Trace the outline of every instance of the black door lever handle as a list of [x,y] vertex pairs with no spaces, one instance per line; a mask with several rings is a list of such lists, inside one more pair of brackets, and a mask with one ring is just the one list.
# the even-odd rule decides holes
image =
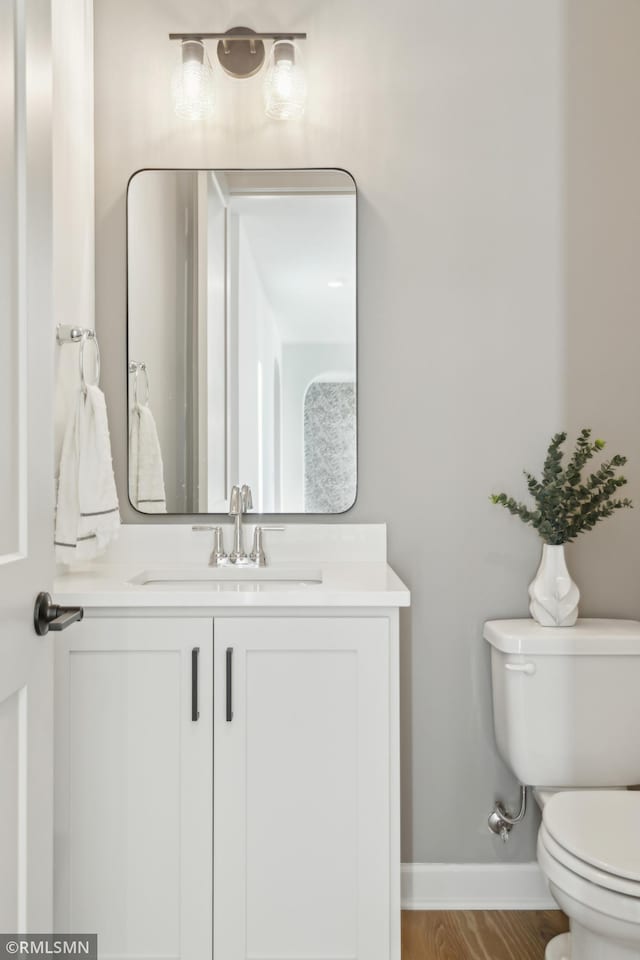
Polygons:
[[46,636],[49,631],[62,631],[71,624],[83,620],[84,612],[83,607],[65,607],[53,604],[50,595],[44,591],[37,596],[34,608],[34,628],[37,636]]

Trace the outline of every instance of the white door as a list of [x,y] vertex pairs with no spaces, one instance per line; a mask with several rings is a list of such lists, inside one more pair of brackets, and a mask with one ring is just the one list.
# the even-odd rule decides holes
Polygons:
[[212,960],[212,727],[213,723],[212,624],[211,618],[130,617],[86,618],[80,630],[70,630],[59,636],[56,646],[56,790],[55,923],[60,932],[97,932],[99,956],[119,960]]
[[52,930],[52,637],[38,638],[33,629],[33,606],[37,592],[50,590],[53,568],[52,354],[54,335],[51,301],[51,261],[50,0],[2,0],[0,7],[0,126],[2,142],[0,153],[0,359],[0,932],[43,932]]
[[258,957],[276,960],[388,960],[392,954],[390,916],[390,792],[389,623],[385,618],[215,618],[214,637],[214,955],[217,960],[247,960]]

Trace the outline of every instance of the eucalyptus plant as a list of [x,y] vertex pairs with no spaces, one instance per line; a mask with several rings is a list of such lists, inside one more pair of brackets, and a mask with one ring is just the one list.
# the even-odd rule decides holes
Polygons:
[[574,541],[579,535],[592,529],[600,521],[610,516],[618,509],[633,507],[632,500],[615,498],[616,491],[627,483],[626,477],[615,473],[626,464],[627,458],[618,454],[603,462],[598,469],[583,479],[583,471],[587,463],[605,448],[605,441],[599,439],[591,440],[591,429],[583,428],[577,440],[574,451],[565,466],[562,447],[568,437],[566,432],[557,433],[550,442],[540,479],[525,470],[528,490],[536,506],[531,508],[504,493],[492,494],[490,498],[493,503],[502,506],[525,523],[533,526],[546,544],[559,545]]

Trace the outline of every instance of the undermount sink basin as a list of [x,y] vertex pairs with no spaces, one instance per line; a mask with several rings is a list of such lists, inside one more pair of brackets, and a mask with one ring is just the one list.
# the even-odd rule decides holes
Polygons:
[[316,568],[298,567],[266,567],[262,568],[225,566],[216,568],[204,567],[156,568],[143,570],[129,581],[132,584],[159,589],[186,589],[190,590],[235,589],[250,589],[254,590],[291,588],[293,586],[305,587],[322,583],[322,571]]

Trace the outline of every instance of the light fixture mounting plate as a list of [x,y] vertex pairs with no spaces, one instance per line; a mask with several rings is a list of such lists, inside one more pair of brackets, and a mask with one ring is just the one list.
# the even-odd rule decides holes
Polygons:
[[[265,49],[263,41],[256,37],[256,31],[245,27],[235,27],[227,31],[228,35],[233,35],[234,39],[230,40],[220,39],[217,45],[217,56],[220,63],[227,74],[235,78],[248,78],[259,72],[263,65],[265,58]],[[239,35],[248,39],[237,39]]]

